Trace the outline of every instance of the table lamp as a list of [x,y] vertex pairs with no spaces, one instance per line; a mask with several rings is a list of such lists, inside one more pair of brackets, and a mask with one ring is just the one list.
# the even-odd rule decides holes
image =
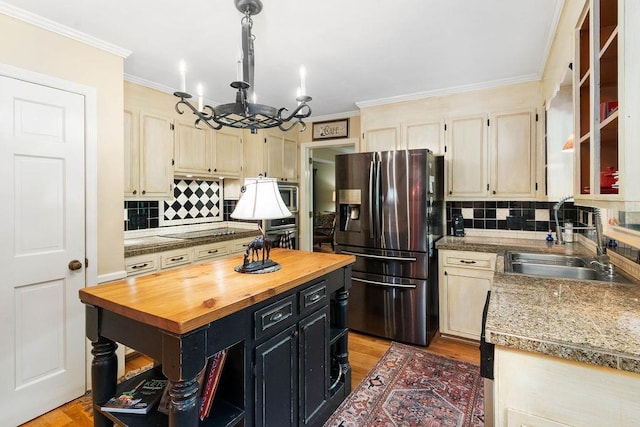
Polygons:
[[280,265],[269,258],[269,253],[273,242],[267,236],[262,226],[262,220],[278,219],[288,217],[292,215],[286,206],[279,192],[276,179],[259,176],[255,178],[246,178],[243,185],[240,198],[231,216],[236,219],[257,221],[261,236],[253,240],[249,245],[245,254],[243,264],[235,267],[235,271],[246,273],[265,273],[280,270]]

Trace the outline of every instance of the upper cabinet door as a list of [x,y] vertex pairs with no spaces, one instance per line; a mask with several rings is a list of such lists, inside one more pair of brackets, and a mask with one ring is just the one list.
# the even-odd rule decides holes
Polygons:
[[421,149],[425,148],[430,150],[435,154],[442,154],[442,145],[444,124],[440,121],[435,122],[407,124],[405,130],[405,148],[410,149]]
[[282,179],[284,174],[283,171],[284,164],[283,163],[283,156],[284,142],[282,136],[266,135],[266,154],[267,176],[278,179]]
[[167,199],[172,197],[173,177],[174,172],[172,163],[173,159],[173,127],[172,120],[161,115],[144,112],[133,108],[124,108],[124,156],[125,168],[124,196],[128,199]]
[[216,141],[215,146],[215,160],[214,173],[218,176],[225,178],[232,177],[239,177],[242,172],[243,159],[242,132],[234,129],[224,129],[215,132]]
[[491,114],[489,127],[490,139],[490,169],[491,175],[489,193],[491,197],[516,198],[534,198],[536,193],[535,149],[535,111],[530,110],[526,111]]
[[386,151],[396,150],[399,139],[399,131],[398,127],[391,127],[389,128],[373,129],[365,131],[363,143],[360,151],[363,152]]
[[487,115],[482,115],[453,118],[448,120],[447,141],[447,154],[448,160],[447,169],[448,185],[447,192],[449,197],[478,197],[483,198],[487,196],[487,190],[489,186],[487,169],[488,165],[487,158]]
[[264,154],[266,146],[263,130],[255,134],[251,134],[248,130],[243,133],[244,138],[243,145],[244,163],[243,167],[244,177],[256,177],[261,174],[265,175],[266,171]]
[[174,148],[175,170],[176,174],[192,174],[200,176],[206,176],[211,175],[212,169],[212,153],[215,142],[208,138],[209,131],[196,128],[193,123],[177,122],[175,126],[175,144]]
[[139,141],[139,119],[137,111],[130,109],[124,109],[124,171],[125,175],[124,180],[124,195],[128,198],[132,198],[139,195],[140,154]]
[[171,119],[158,114],[140,112],[140,197],[164,199],[172,197],[173,176],[174,172],[172,164],[173,148],[173,127]]
[[298,158],[297,153],[297,141],[292,139],[284,138],[283,141],[283,179],[286,181],[297,181],[298,170],[297,163]]

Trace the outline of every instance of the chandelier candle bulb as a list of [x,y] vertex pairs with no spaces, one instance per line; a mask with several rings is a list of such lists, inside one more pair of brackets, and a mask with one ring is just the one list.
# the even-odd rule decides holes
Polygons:
[[302,96],[306,95],[306,70],[304,66],[305,65],[301,65],[299,73],[300,75],[300,96]]
[[185,93],[186,91],[186,64],[184,60],[183,60],[181,61],[180,62],[179,69],[181,81],[181,92]]
[[236,81],[243,81],[242,62],[240,59],[238,59],[237,64],[237,70]]
[[203,88],[202,84],[198,84],[197,88],[198,94],[198,109],[199,111],[203,111]]

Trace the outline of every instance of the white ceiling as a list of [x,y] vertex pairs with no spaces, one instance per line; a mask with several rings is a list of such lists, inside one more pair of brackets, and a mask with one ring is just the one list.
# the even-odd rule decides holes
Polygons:
[[[436,94],[540,79],[564,0],[263,0],[263,12],[253,17],[256,55],[255,88],[259,102],[279,107],[294,107],[300,63],[307,68],[307,93],[312,96],[313,116],[328,117],[358,111],[357,107]],[[5,0],[2,10],[12,5],[133,52],[124,61],[126,79],[169,91],[179,89],[178,63],[183,58],[187,65],[187,90],[195,94],[197,82],[203,84],[207,100],[213,104],[233,102],[235,94],[228,84],[236,78],[236,60],[240,49],[241,17],[232,0],[63,0]]]

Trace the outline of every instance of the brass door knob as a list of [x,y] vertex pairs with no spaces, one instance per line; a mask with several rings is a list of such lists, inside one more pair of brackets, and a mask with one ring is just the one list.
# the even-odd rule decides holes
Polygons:
[[69,270],[75,271],[76,270],[80,270],[82,267],[82,263],[78,260],[73,260],[69,262],[68,266]]

